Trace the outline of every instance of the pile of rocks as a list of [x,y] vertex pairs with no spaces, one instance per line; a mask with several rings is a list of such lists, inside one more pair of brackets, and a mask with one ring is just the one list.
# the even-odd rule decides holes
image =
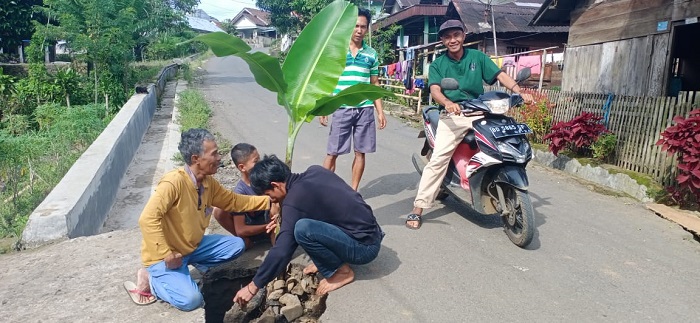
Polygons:
[[236,305],[227,313],[225,321],[234,321],[242,315],[247,319],[241,320],[253,323],[276,323],[280,322],[311,323],[317,322],[325,310],[327,295],[315,295],[318,284],[318,279],[315,274],[309,275],[303,274],[303,266],[296,264],[290,264],[287,271],[282,275],[268,284],[266,288],[262,288],[245,309],[240,309]]

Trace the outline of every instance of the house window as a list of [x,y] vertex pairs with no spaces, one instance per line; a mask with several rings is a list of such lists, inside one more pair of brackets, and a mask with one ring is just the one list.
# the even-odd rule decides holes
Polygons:
[[515,54],[523,52],[529,51],[529,47],[514,47],[508,46],[507,49],[507,54]]

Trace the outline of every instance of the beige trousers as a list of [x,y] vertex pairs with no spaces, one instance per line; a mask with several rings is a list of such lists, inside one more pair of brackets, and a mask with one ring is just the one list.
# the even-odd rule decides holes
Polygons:
[[483,116],[467,117],[460,115],[442,115],[438,124],[435,142],[435,146],[430,160],[423,170],[417,194],[414,203],[414,207],[426,209],[433,207],[437,195],[441,184],[448,168],[452,156],[458,145],[464,138],[468,130],[472,128],[472,122]]

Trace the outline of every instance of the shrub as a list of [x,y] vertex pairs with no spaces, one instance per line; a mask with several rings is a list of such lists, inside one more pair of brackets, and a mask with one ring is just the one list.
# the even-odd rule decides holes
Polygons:
[[581,155],[587,155],[587,151],[590,147],[598,138],[602,134],[607,132],[605,126],[600,123],[602,117],[584,111],[582,114],[567,122],[560,122],[552,127],[552,131],[543,138],[546,141],[550,141],[549,147],[550,151],[556,155],[563,149],[568,148],[574,152]]
[[554,106],[547,98],[546,94],[537,91],[529,90],[525,90],[525,92],[531,94],[533,97],[533,101],[514,111],[514,117],[518,120],[527,124],[533,131],[529,136],[531,141],[535,143],[543,143],[543,138],[551,130],[552,116],[552,110]]
[[34,112],[34,117],[36,121],[39,126],[39,130],[46,130],[50,128],[51,124],[53,124],[60,114],[62,109],[60,105],[56,103],[52,103],[48,104],[44,104],[37,107]]
[[31,125],[27,116],[18,114],[8,114],[3,116],[2,120],[0,120],[0,124],[3,131],[11,135],[21,135],[27,133],[30,129]]
[[685,118],[681,116],[677,116],[673,118],[674,125],[667,128],[661,133],[661,137],[656,144],[662,146],[662,151],[666,151],[670,154],[675,154],[678,162],[678,173],[676,177],[678,188],[667,188],[672,197],[680,206],[689,206],[694,205],[697,209],[697,204],[700,199],[700,109],[690,111],[689,117]]
[[617,138],[614,134],[610,133],[603,133],[591,146],[591,148],[593,153],[593,157],[601,161],[606,161],[610,160],[614,153],[616,146],[617,142]]

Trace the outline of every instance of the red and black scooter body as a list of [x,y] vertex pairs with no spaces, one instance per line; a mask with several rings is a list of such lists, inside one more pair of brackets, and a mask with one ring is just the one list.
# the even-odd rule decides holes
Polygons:
[[[474,210],[481,213],[490,214],[498,211],[489,200],[497,198],[494,183],[503,183],[525,192],[529,185],[525,167],[532,157],[532,150],[525,134],[532,132],[527,125],[518,123],[512,118],[503,114],[495,113],[491,101],[508,104],[504,111],[523,102],[519,95],[512,96],[503,92],[486,92],[476,99],[460,103],[463,113],[484,112],[483,116],[473,122],[473,129],[469,131],[454,152],[441,187],[464,203],[471,205]],[[424,129],[426,139],[420,157],[414,154],[413,159],[414,166],[421,173],[434,147],[436,131],[442,107],[429,106],[423,109]]]

